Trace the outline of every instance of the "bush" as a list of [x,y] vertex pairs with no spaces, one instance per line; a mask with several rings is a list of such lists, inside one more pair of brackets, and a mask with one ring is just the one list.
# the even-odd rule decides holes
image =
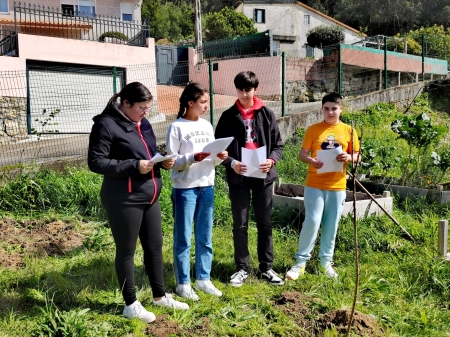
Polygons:
[[320,25],[308,31],[307,36],[307,42],[309,46],[314,48],[317,47],[323,47],[341,43],[343,43],[345,39],[345,35],[343,27],[336,25],[334,26]]
[[128,36],[123,33],[115,31],[111,31],[101,34],[101,36],[99,38],[99,42],[104,42],[104,41],[106,37],[115,38],[122,41],[127,41],[129,40]]

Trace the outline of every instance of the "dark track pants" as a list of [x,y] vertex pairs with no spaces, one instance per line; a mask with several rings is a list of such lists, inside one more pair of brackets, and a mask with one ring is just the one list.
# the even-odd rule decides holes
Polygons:
[[249,262],[250,260],[250,254],[248,248],[248,226],[250,203],[251,200],[254,210],[258,233],[257,245],[257,249],[259,264],[259,271],[264,272],[272,268],[273,258],[273,247],[271,217],[273,189],[272,183],[265,186],[248,184],[238,185],[229,185],[229,190],[233,219],[233,233],[235,262],[237,271],[242,269],[248,272],[250,268]]
[[134,272],[134,257],[136,249],[137,239],[139,238],[144,252],[144,266],[150,282],[154,298],[161,297],[165,295],[163,272],[162,239],[161,216],[161,210],[159,201],[156,201],[153,205],[149,204],[145,205],[126,205],[103,202],[103,206],[105,207],[114,239],[116,247],[115,267],[119,283],[126,305],[132,304],[136,299]]

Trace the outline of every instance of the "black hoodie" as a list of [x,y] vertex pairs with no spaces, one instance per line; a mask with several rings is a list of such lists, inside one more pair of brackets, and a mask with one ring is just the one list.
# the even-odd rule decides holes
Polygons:
[[138,131],[135,124],[124,116],[112,106],[106,108],[101,114],[94,117],[94,124],[89,138],[88,165],[91,171],[104,175],[101,191],[102,201],[124,204],[140,204],[153,203],[158,199],[162,185],[160,171],[161,163],[155,164],[152,170],[146,174],[139,173],[140,160],[150,160],[156,153],[156,138],[148,120],[143,117],[140,128],[141,136]]
[[[228,153],[228,158],[221,163],[226,167],[227,177],[227,183],[239,185],[247,181],[252,181],[263,185],[273,182],[277,176],[275,165],[270,169],[265,180],[262,179],[245,177],[236,173],[231,167],[231,163],[233,159],[241,161],[241,148],[245,147],[245,133],[246,135],[245,125],[238,108],[236,102],[232,107],[224,111],[218,122],[215,133],[215,139],[230,137],[235,137],[227,149]],[[266,145],[267,157],[273,160],[275,164],[281,159],[284,145],[280,134],[274,113],[268,108],[264,106],[259,109],[255,110],[254,121],[254,125],[256,133],[256,140],[259,147]]]

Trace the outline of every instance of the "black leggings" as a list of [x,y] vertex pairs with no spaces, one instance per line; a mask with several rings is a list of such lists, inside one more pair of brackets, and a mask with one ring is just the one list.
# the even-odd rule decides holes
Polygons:
[[165,293],[163,273],[162,240],[161,215],[161,210],[159,200],[153,204],[141,205],[126,205],[104,202],[103,205],[106,210],[116,247],[115,267],[119,283],[126,305],[132,304],[136,299],[134,272],[134,258],[138,235],[144,252],[144,266],[150,282],[154,298],[163,297]]

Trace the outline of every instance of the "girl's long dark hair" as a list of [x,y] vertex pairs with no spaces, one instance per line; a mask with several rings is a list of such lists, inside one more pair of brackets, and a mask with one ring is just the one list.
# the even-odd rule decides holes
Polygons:
[[208,92],[208,90],[200,84],[195,82],[188,84],[183,91],[179,100],[180,104],[179,111],[177,117],[178,118],[183,117],[186,113],[189,107],[189,102],[191,101],[195,102],[202,96],[206,93]]
[[139,82],[133,82],[124,86],[120,92],[113,95],[108,102],[107,108],[113,107],[112,106],[116,101],[119,96],[122,104],[126,99],[132,106],[136,103],[151,101],[153,98],[152,94],[146,86]]

